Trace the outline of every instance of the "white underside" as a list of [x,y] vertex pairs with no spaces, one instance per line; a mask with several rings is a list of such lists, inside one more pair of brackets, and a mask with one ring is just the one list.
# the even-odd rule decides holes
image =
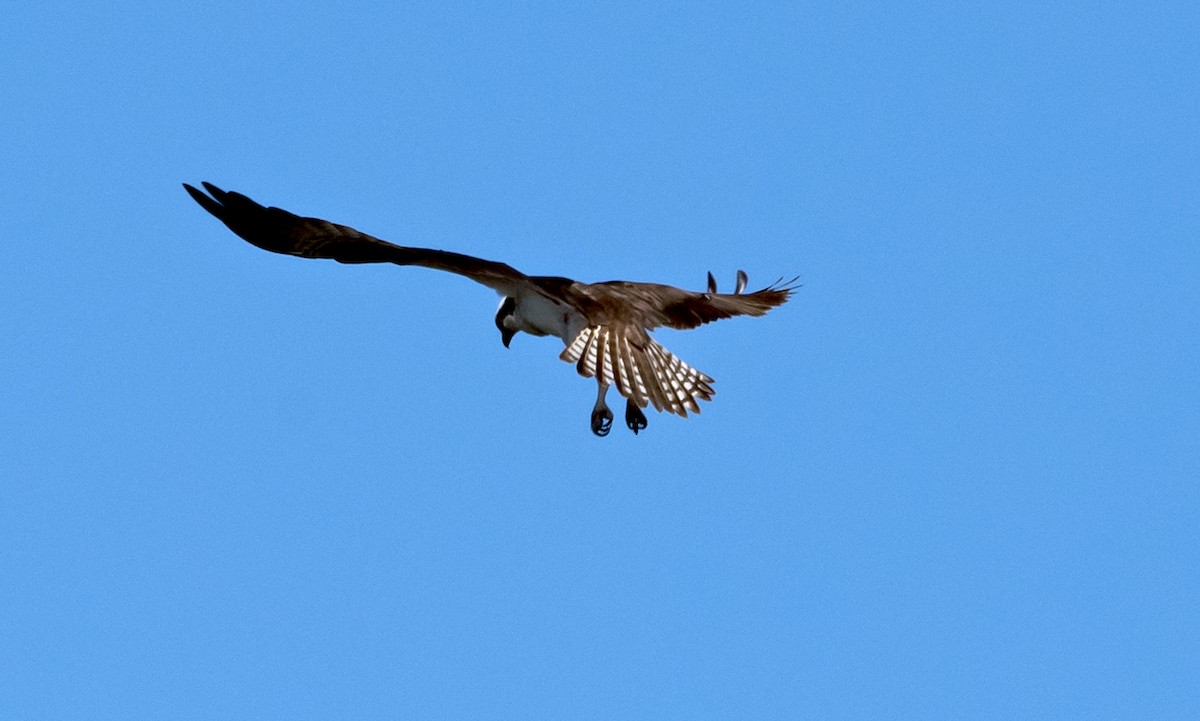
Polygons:
[[511,329],[525,332],[533,335],[544,336],[549,335],[559,337],[567,345],[587,326],[586,318],[572,306],[557,302],[539,294],[530,293],[519,295],[516,299],[516,306],[512,315],[505,320],[505,325]]

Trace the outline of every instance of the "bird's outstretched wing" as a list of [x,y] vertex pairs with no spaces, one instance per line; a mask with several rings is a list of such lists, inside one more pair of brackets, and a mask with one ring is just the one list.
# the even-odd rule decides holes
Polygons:
[[736,293],[718,293],[710,274],[709,292],[695,292],[661,284],[621,281],[615,281],[585,285],[578,288],[578,292],[593,301],[596,308],[612,310],[611,317],[596,318],[602,322],[609,321],[628,322],[649,329],[664,326],[677,329],[690,329],[709,322],[741,315],[762,316],[771,309],[785,303],[796,288],[795,281],[780,281],[752,293],[741,293],[745,283],[745,274],[739,270]]
[[223,190],[205,181],[207,194],[186,183],[184,187],[194,200],[238,235],[255,246],[273,252],[309,258],[325,258],[344,263],[389,263],[420,266],[460,274],[507,295],[515,295],[523,288],[529,287],[529,278],[508,265],[448,251],[400,246],[322,219],[300,216],[276,207],[265,207],[241,194]]

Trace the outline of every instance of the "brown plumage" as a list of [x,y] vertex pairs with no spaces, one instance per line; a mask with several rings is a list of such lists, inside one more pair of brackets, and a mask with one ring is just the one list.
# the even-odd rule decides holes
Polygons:
[[592,416],[592,430],[606,436],[613,417],[603,400],[610,384],[627,400],[626,423],[636,433],[647,424],[640,409],[648,406],[682,416],[701,411],[698,402],[711,400],[713,379],[684,363],[651,338],[649,331],[660,326],[687,330],[715,320],[741,315],[760,316],[787,301],[795,286],[791,280],[745,294],[746,275],[739,270],[734,294],[720,294],[710,273],[706,292],[694,292],[662,284],[616,281],[589,284],[552,276],[527,276],[508,265],[448,251],[400,246],[322,219],[298,216],[283,209],[262,206],[246,196],[202,183],[208,194],[184,183],[192,198],[246,241],[267,251],[309,258],[328,258],[344,263],[389,263],[427,267],[463,275],[506,296],[495,319],[506,347],[516,332],[559,336],[566,346],[560,358],[575,364],[580,375],[597,378],[599,394]]

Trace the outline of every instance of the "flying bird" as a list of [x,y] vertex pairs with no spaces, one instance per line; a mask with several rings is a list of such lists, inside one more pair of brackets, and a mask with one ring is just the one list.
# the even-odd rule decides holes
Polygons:
[[709,272],[706,292],[694,292],[662,284],[621,281],[583,283],[562,277],[526,275],[505,264],[448,251],[400,246],[322,219],[300,216],[276,207],[265,207],[242,194],[225,191],[205,181],[207,194],[185,183],[184,188],[197,203],[248,242],[267,251],[308,258],[333,259],[342,263],[390,263],[425,267],[463,275],[498,292],[503,297],[494,320],[506,349],[517,332],[561,338],[566,346],[559,358],[574,365],[582,376],[596,379],[599,392],[589,420],[596,436],[608,435],[614,416],[605,401],[608,389],[614,385],[626,401],[625,423],[636,434],[648,426],[643,409],[649,406],[681,416],[700,412],[699,402],[713,399],[713,379],[673,355],[651,337],[649,331],[661,326],[687,330],[715,320],[741,315],[760,316],[786,302],[796,287],[794,279],[745,294],[747,275],[739,269],[733,294],[718,293],[715,280]]

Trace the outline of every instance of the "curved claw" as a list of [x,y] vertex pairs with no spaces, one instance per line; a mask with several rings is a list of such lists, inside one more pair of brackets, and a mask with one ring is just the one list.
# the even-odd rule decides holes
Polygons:
[[627,401],[625,416],[625,421],[628,428],[636,435],[648,426],[646,417],[640,408],[633,401]]
[[607,436],[610,432],[614,416],[611,411],[606,407],[602,407],[594,410],[591,417],[591,428],[593,433],[600,437]]

